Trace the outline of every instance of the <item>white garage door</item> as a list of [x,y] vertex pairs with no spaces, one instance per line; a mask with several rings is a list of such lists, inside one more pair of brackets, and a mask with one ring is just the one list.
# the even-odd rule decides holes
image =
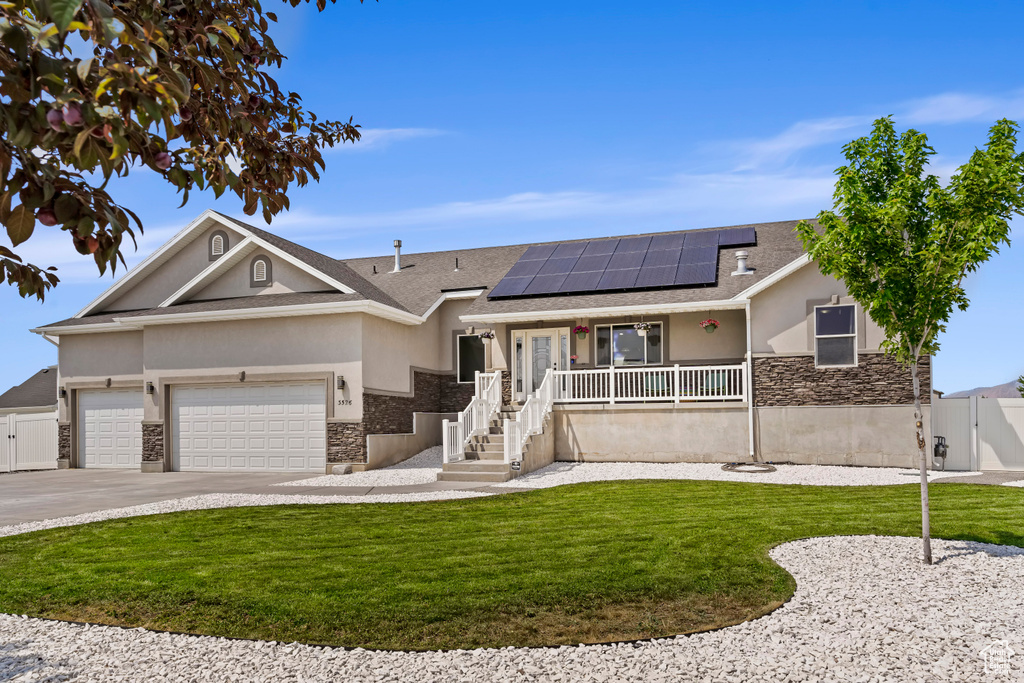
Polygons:
[[325,388],[322,382],[308,383],[281,383],[214,386],[174,387],[172,401],[173,423],[173,469],[181,471],[311,471],[323,473],[326,465]]
[[142,447],[143,390],[85,390],[78,392],[79,414],[79,465],[89,468],[139,468],[141,463]]

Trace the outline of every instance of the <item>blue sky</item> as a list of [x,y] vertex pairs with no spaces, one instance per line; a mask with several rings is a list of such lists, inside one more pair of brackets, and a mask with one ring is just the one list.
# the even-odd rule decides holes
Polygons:
[[[992,121],[1005,116],[1024,122],[1024,83],[1019,64],[1024,6],[1016,2],[700,3],[522,2],[508,3],[341,0],[323,13],[263,0],[281,19],[274,36],[289,60],[277,79],[322,117],[354,119],[364,127],[364,141],[329,153],[322,182],[292,192],[292,211],[275,219],[272,231],[338,258],[389,253],[392,239],[401,237],[408,252],[811,217],[831,204],[832,170],[841,163],[841,144],[866,133],[873,118],[892,113],[898,127],[924,130],[939,153],[933,166],[945,176],[981,144]],[[998,255],[967,282],[972,308],[953,316],[936,360],[935,387],[947,391],[1005,382],[1024,372],[1020,294],[1024,280],[1024,243]],[[69,317],[111,284],[56,231],[38,226],[35,238],[18,252],[44,265],[57,265],[63,282],[41,305],[0,286],[4,333],[0,345],[0,392],[56,360],[56,349],[27,329]],[[131,266],[207,207],[242,217],[238,201],[195,193],[186,207],[154,173],[143,171],[114,186],[113,194],[140,214],[147,228]],[[1017,221],[1015,241],[1024,242],[1024,221]]]

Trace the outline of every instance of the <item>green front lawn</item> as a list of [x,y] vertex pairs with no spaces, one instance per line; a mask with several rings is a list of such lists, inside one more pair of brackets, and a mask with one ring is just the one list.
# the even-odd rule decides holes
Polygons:
[[[229,636],[381,648],[411,649],[572,643],[649,637],[717,627],[766,613],[788,599],[794,588],[793,578],[768,558],[768,550],[778,543],[809,536],[845,534],[916,535],[920,520],[916,486],[838,488],[684,481],[637,481],[588,484],[475,500],[389,505],[322,505],[224,509],[117,520],[0,539],[0,612]],[[945,484],[931,487],[935,536],[1024,546],[1024,490],[993,486]]]

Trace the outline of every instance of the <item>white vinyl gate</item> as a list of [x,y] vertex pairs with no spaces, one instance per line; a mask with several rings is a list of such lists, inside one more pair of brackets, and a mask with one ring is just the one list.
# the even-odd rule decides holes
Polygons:
[[6,472],[24,470],[55,469],[57,465],[57,411],[37,413],[16,413],[0,416],[0,472]]
[[932,402],[932,434],[946,437],[949,452],[946,465],[946,470],[1020,471],[1024,471],[1024,399],[1015,399],[970,397],[953,399],[937,399]]

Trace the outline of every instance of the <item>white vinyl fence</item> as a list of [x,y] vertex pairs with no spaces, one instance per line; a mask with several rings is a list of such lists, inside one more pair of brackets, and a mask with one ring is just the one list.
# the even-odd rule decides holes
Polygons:
[[17,413],[0,416],[0,472],[8,472],[22,470],[55,469],[57,465],[57,412],[53,411],[38,413]]
[[932,402],[932,435],[945,437],[949,450],[946,465],[947,470],[1019,471],[1024,471],[1024,399],[1015,399],[970,397],[953,399],[937,399]]

